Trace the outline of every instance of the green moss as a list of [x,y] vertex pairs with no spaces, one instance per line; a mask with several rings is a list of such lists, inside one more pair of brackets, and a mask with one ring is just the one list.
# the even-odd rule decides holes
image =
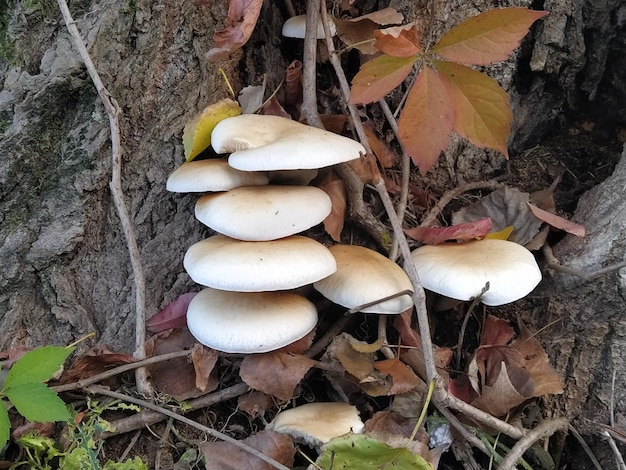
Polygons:
[[17,61],[17,53],[15,43],[11,38],[8,31],[8,27],[11,17],[12,5],[9,5],[9,0],[0,0],[0,58],[1,58],[10,64],[15,65]]

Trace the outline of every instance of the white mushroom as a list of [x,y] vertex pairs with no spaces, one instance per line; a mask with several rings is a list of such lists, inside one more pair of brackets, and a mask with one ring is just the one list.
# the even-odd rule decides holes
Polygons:
[[364,430],[364,425],[355,406],[342,402],[334,403],[311,403],[303,405],[278,413],[273,421],[267,427],[277,432],[289,434],[295,439],[303,441],[313,447],[319,447],[331,439],[351,432],[360,433]]
[[[351,245],[334,245],[329,249],[337,261],[337,272],[315,283],[314,287],[327,298],[338,304],[351,309],[407,290],[412,292],[412,283],[403,269],[394,262],[373,250],[364,247]],[[413,303],[410,295],[405,294],[360,310],[365,313],[394,314],[400,313],[412,307]]]
[[488,281],[489,287],[480,300],[485,304],[491,306],[503,305],[524,297],[534,289],[541,280],[541,272],[532,253],[521,245],[509,241],[493,239],[486,239],[471,242],[434,245],[425,245],[412,252],[412,258],[423,286],[427,289],[451,298],[465,301],[479,296]]
[[286,170],[321,168],[358,158],[365,150],[361,144],[351,139],[279,116],[246,114],[222,120],[214,129],[211,136],[212,146],[217,153],[231,153],[228,162],[234,168],[245,171]]
[[330,213],[332,204],[329,196],[320,188],[305,186],[275,186],[252,186],[236,188],[227,192],[208,194],[199,199],[195,208],[196,218],[209,227],[220,233],[239,240],[256,241],[271,240],[286,237],[303,231],[322,222]]
[[333,273],[336,269],[335,259],[326,247],[312,239],[296,235],[277,240],[252,242],[238,240],[221,235],[217,235],[192,245],[186,252],[183,264],[190,277],[197,283],[217,289],[246,292],[272,291],[293,289],[319,280]]
[[269,183],[269,177],[267,173],[259,172],[246,172],[237,170],[231,167],[225,159],[211,159],[207,160],[198,160],[186,163],[177,168],[168,178],[166,187],[168,191],[177,192],[193,192],[226,191],[240,186],[265,185]]
[[201,343],[211,348],[228,353],[262,353],[281,348],[302,338],[314,328],[317,322],[317,311],[314,304],[298,294],[282,292],[262,292],[248,293],[223,291],[207,288],[196,295],[189,304],[187,315],[187,324],[192,335]]
[[[304,39],[306,31],[306,15],[298,15],[288,19],[283,25],[282,30],[282,35],[285,37],[300,39]],[[317,27],[317,39],[325,39],[325,32],[322,18],[318,16]],[[328,21],[328,25],[331,36],[335,36],[337,33],[336,27],[333,21],[329,17]]]

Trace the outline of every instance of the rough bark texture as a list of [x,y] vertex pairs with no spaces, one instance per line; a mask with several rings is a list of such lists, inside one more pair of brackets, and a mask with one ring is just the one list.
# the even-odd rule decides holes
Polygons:
[[[0,0],[0,253],[0,350],[19,345],[65,344],[91,331],[115,349],[133,350],[134,303],[133,282],[126,246],[108,190],[110,161],[107,119],[52,0],[17,2]],[[144,0],[112,2],[82,0],[69,5],[104,81],[122,107],[124,155],[123,185],[138,238],[146,275],[148,312],[153,312],[193,286],[181,265],[185,249],[207,233],[192,215],[196,197],[165,192],[166,176],[183,161],[181,134],[186,121],[206,105],[227,95],[217,69],[221,65],[235,86],[259,83],[266,72],[270,91],[280,80],[286,63],[281,54],[279,33],[284,14],[281,2],[267,1],[250,45],[223,63],[208,64],[203,55],[213,46],[212,35],[225,24],[227,1]],[[488,70],[511,93],[515,119],[510,144],[513,158],[565,123],[572,113],[583,113],[599,127],[626,121],[625,32],[626,5],[618,0],[474,1],[396,1],[391,2],[411,20],[419,17],[435,38],[461,20],[494,6],[539,6],[551,12],[526,39],[515,57]],[[565,317],[551,350],[559,368],[568,378],[568,388],[558,403],[564,412],[595,419],[606,418],[611,375],[614,369],[623,383],[626,372],[624,357],[624,272],[578,286],[558,275],[546,288],[546,308],[552,317]],[[613,179],[581,201],[578,216],[592,234],[582,244],[566,239],[556,252],[564,263],[590,269],[624,256],[624,161]],[[453,181],[489,177],[501,166],[502,158],[457,142],[449,150],[443,164]],[[618,418],[624,427],[626,402],[623,385],[616,396]],[[617,207],[623,216],[617,225]],[[300,13],[304,3],[295,4]]]

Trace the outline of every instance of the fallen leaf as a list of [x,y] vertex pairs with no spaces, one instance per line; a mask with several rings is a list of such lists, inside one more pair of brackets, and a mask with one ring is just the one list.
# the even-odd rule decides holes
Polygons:
[[344,224],[347,207],[347,199],[344,182],[331,170],[327,170],[319,183],[318,187],[326,192],[332,200],[331,212],[323,222],[324,227],[327,233],[337,242],[341,242],[341,234]]
[[369,55],[375,54],[379,51],[374,45],[374,36],[375,32],[381,25],[396,24],[402,23],[403,15],[392,8],[388,7],[356,18],[346,20],[334,19],[335,24],[339,38],[347,46],[353,46],[364,54]]
[[465,64],[484,65],[505,60],[519,45],[522,38],[527,34],[530,27],[536,20],[548,14],[546,11],[538,11],[515,7],[488,10],[461,23],[446,33],[432,49],[432,52],[447,60]]
[[491,218],[494,232],[510,226],[514,227],[509,240],[524,245],[529,242],[540,231],[541,223],[532,213],[528,206],[529,194],[522,192],[515,188],[505,187],[496,190],[473,204],[453,213],[452,220],[453,224],[473,221],[487,217]]
[[373,155],[368,153],[368,154],[357,159],[352,160],[348,162],[349,165],[363,182],[366,184],[375,184],[380,178],[380,173]]
[[265,79],[263,85],[250,85],[243,88],[238,95],[238,101],[242,109],[242,114],[254,114],[262,106],[265,92]]
[[374,354],[369,352],[360,352],[353,347],[351,343],[358,341],[347,333],[343,333],[334,338],[334,352],[337,358],[348,373],[352,375],[358,383],[369,382],[373,382],[381,379],[381,375],[376,372],[374,368]]
[[484,386],[481,395],[472,400],[471,405],[484,411],[496,417],[500,417],[505,415],[513,408],[524,402],[528,397],[521,395],[511,383],[507,370],[506,364],[502,362],[498,375],[492,385]]
[[411,25],[407,26],[392,27],[375,31],[374,35],[376,39],[375,47],[382,52],[394,57],[414,57],[423,52],[420,45],[418,33],[416,27]]
[[446,227],[417,227],[410,229],[404,229],[405,234],[411,238],[426,244],[439,244],[450,240],[467,241],[483,238],[491,231],[491,218],[485,218],[472,222],[468,222]]
[[429,67],[423,67],[409,93],[402,113],[398,121],[398,136],[404,146],[407,153],[418,167],[421,173],[425,174],[436,162],[442,150],[447,147],[454,123],[454,117],[445,85],[439,73]]
[[586,232],[584,226],[573,222],[539,208],[528,202],[528,206],[534,215],[536,217],[542,221],[547,223],[553,227],[567,232],[579,237],[584,237]]
[[382,168],[391,168],[396,158],[396,157],[392,149],[383,141],[378,137],[377,133],[373,131],[368,125],[364,126],[364,131],[373,152]]
[[272,409],[274,405],[274,401],[272,396],[256,390],[251,390],[251,391],[238,397],[238,409],[245,412],[253,419],[263,414],[268,410]]
[[382,442],[394,448],[407,447],[410,451],[423,457],[430,461],[428,443],[429,439],[422,426],[420,428],[412,441],[408,441],[414,430],[415,426],[415,422],[404,418],[396,413],[388,411],[378,411],[365,423],[364,434],[380,442]]
[[374,363],[374,367],[383,374],[391,376],[392,380],[392,385],[388,394],[393,395],[406,393],[420,386],[421,382],[414,372],[398,359],[386,359],[388,360],[377,361]]
[[479,346],[506,345],[514,338],[515,333],[509,322],[500,318],[488,314],[484,322]]
[[512,226],[508,226],[503,229],[495,232],[491,232],[486,235],[484,239],[489,239],[508,240],[514,229]]
[[[64,371],[60,379],[61,384],[71,383],[88,378],[101,373],[118,366],[135,362],[135,358],[127,354],[112,352],[107,345],[100,344],[93,347],[77,358],[73,360],[69,368]],[[114,378],[107,379],[105,385],[114,386],[119,382],[119,378]]]
[[316,334],[316,328],[310,331],[310,332],[300,339],[278,350],[281,351],[292,354],[305,354],[310,348],[312,344]]
[[495,149],[508,158],[508,152],[506,141],[509,133],[512,116],[508,95],[495,80],[482,73],[460,64],[444,61],[432,61],[435,67],[440,74],[441,80],[445,87],[454,118],[453,130],[460,136],[465,138],[478,147]]
[[217,362],[219,355],[217,351],[196,343],[191,349],[191,360],[194,368],[195,376],[195,386],[204,393],[208,393],[216,388],[217,384],[215,380],[211,380],[211,374],[213,371]]
[[242,380],[252,388],[283,400],[288,400],[293,397],[295,389],[315,362],[311,359],[301,355],[295,355],[280,351],[275,351],[263,354],[247,355],[242,361],[239,372]]
[[275,96],[270,97],[262,107],[261,109],[263,115],[270,115],[279,116],[291,119],[291,115],[284,109],[278,101]]
[[[221,441],[217,442],[206,442],[198,445],[204,457],[206,470],[274,470],[275,467],[263,461],[232,443]],[[294,464],[295,448],[291,439],[288,435],[268,430],[264,430],[241,441],[287,467],[291,468]]]
[[215,33],[213,37],[217,47],[209,50],[205,57],[212,61],[216,61],[227,57],[233,52],[242,47],[249,39],[255,27],[263,4],[263,0],[229,0],[228,16],[226,20],[226,27],[222,30]]
[[349,342],[351,347],[356,351],[360,353],[374,353],[378,351],[383,345],[385,341],[385,338],[380,338],[373,343],[368,343],[363,341],[359,341],[353,338],[349,338]]
[[211,143],[211,134],[216,125],[221,121],[227,118],[241,114],[241,109],[238,103],[229,99],[223,99],[216,103],[207,106],[201,113],[190,120],[185,126],[183,132],[183,143],[186,162],[190,162],[203,151],[209,147]]
[[182,328],[186,327],[186,315],[189,303],[198,292],[190,292],[180,296],[175,300],[169,304],[156,314],[146,321],[146,326],[149,331],[155,333],[173,328]]
[[286,71],[285,86],[285,105],[298,105],[302,103],[302,66],[303,66],[302,62],[298,60],[295,60],[290,63]]
[[386,55],[382,55],[367,62],[361,66],[360,71],[353,77],[349,104],[366,104],[378,101],[402,83],[411,71],[415,61],[414,57],[399,58]]

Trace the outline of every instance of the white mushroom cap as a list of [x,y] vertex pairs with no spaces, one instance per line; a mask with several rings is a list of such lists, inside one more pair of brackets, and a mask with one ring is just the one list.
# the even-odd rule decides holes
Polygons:
[[189,304],[187,315],[187,324],[192,335],[201,343],[211,348],[228,353],[262,353],[281,348],[302,338],[314,328],[317,322],[317,311],[314,305],[304,297],[297,294],[285,292],[270,292],[248,293],[223,291],[207,288],[196,295]]
[[185,163],[178,168],[169,176],[166,187],[168,191],[177,192],[192,192],[225,191],[241,186],[260,185],[266,185],[269,181],[269,177],[267,173],[257,172],[246,172],[237,170],[231,167],[225,159],[210,159],[208,160],[202,160]]
[[[300,15],[289,18],[283,25],[282,30],[282,35],[285,37],[304,39],[306,30],[306,15]],[[325,34],[324,27],[322,18],[318,16],[317,27],[317,39],[325,39]],[[337,33],[335,23],[328,17],[328,25],[331,36],[335,36]]]
[[301,232],[322,222],[330,213],[332,204],[329,196],[320,188],[305,186],[273,186],[248,186],[236,188],[227,192],[208,194],[200,198],[195,207],[195,214],[198,220],[219,233],[241,240],[258,241],[278,239]]
[[[403,269],[394,262],[373,250],[361,246],[345,245],[334,245],[329,249],[337,261],[337,271],[330,276],[315,283],[314,287],[327,298],[338,304],[348,308],[353,308],[408,290],[412,292],[412,283]],[[410,295],[406,294],[360,310],[365,313],[394,314],[400,313],[412,307],[413,303]]]
[[336,262],[329,250],[323,245],[310,238],[296,235],[278,240],[251,242],[238,240],[221,235],[217,235],[192,245],[186,252],[183,264],[190,277],[197,283],[217,289],[245,292],[271,291],[293,289],[319,280],[333,273],[336,269]]
[[521,245],[509,241],[493,239],[481,240],[455,244],[425,245],[412,252],[412,258],[423,286],[432,291],[457,300],[469,300],[480,295],[482,290],[489,281],[489,289],[482,297],[482,302],[487,305],[494,306],[506,304],[522,298],[532,291],[541,280],[541,272],[532,253]]
[[360,433],[364,430],[364,425],[360,418],[356,407],[343,402],[335,403],[311,403],[303,405],[278,413],[273,421],[267,427],[277,432],[289,434],[295,439],[304,441],[314,447],[318,447],[332,439],[350,432]]
[[225,153],[232,152],[228,161],[233,168],[246,171],[311,169],[324,167],[359,158],[361,153],[365,154],[365,149],[361,144],[351,139],[279,116],[245,114],[238,116],[224,119],[214,129],[211,136],[212,146],[217,153]]

